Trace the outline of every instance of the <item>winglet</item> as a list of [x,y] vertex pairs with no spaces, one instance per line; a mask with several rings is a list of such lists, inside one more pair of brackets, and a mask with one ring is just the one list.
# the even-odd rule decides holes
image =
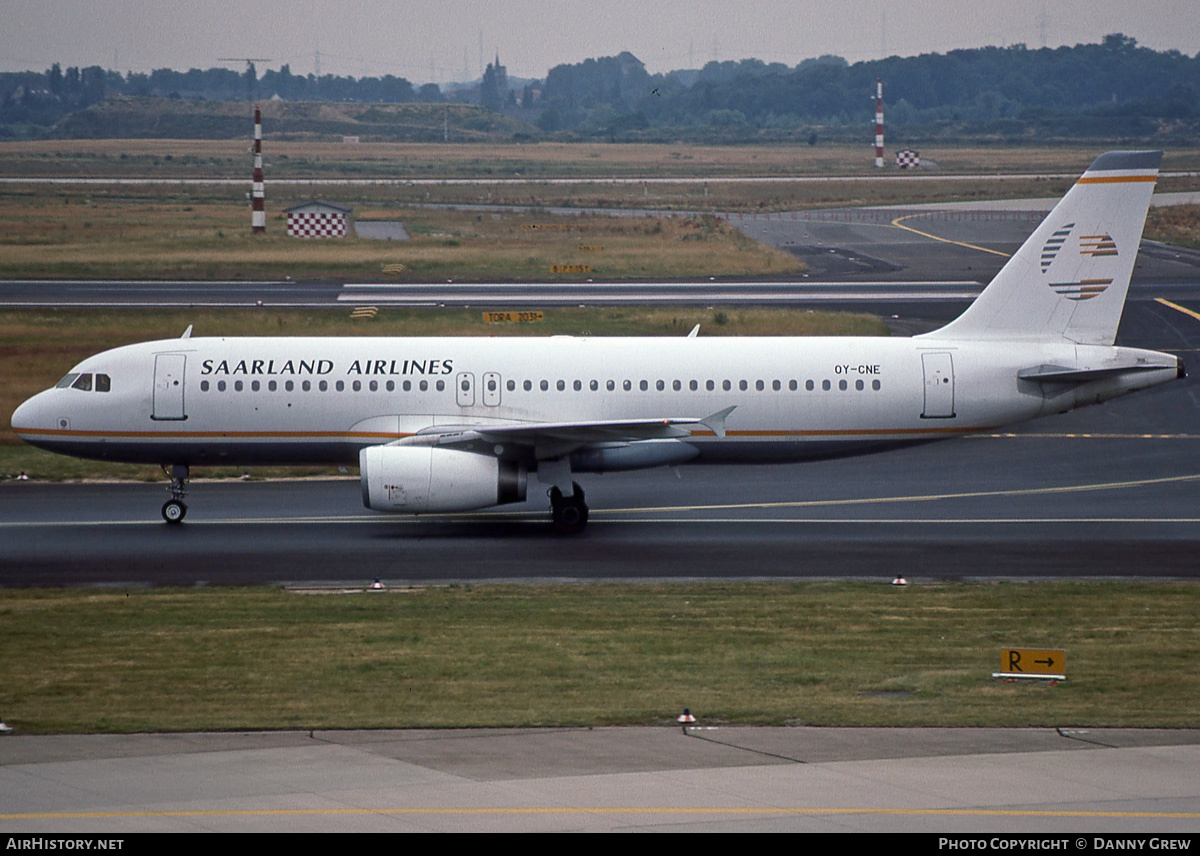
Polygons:
[[735,409],[737,405],[733,405],[700,420],[700,424],[710,428],[719,439],[726,438],[725,420],[731,412]]
[[193,325],[189,324],[188,326],[180,338],[183,339],[189,339],[193,330]]
[[700,329],[700,325],[698,322],[685,337],[690,338],[696,338]]

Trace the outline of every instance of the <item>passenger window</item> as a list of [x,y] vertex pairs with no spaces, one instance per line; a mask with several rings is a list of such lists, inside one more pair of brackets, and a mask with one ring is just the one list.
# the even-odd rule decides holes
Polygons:
[[[428,382],[424,380],[421,380],[418,385],[419,391],[423,392],[428,390]],[[355,382],[356,389],[358,384]]]
[[615,387],[615,382],[612,380],[608,380],[606,383],[606,387],[607,391],[614,391]]
[[[326,380],[320,380],[318,386],[319,391],[324,392],[328,391],[328,384]],[[255,385],[255,390],[258,387]]]
[[641,391],[648,391],[648,382],[645,380],[640,380],[639,387]]
[[549,387],[549,384],[547,380],[543,380],[539,382],[541,391],[548,391]]
[[848,388],[848,384],[846,380],[839,380],[839,390],[844,391]]
[[764,391],[765,386],[763,380],[756,380],[755,387],[757,391]]
[[682,384],[680,380],[674,380],[672,385],[673,391],[680,391],[682,387]]
[[261,390],[261,386],[260,381],[256,380],[251,382],[251,390],[256,392]]
[[806,381],[805,387],[807,391],[814,391],[814,381],[810,379]]
[[[389,379],[386,383],[386,390],[389,392],[395,392],[395,381]],[[321,389],[324,390],[325,388],[325,383],[323,380],[321,383]]]
[[217,387],[218,391],[222,392],[226,390],[226,382],[222,380],[217,382]]
[[210,386],[208,380],[203,380],[200,384],[200,389],[205,392],[209,391]]
[[273,392],[277,390],[277,383],[274,379],[268,382],[268,387],[269,391]]
[[689,389],[692,391],[698,391],[698,382],[694,379],[689,382]]
[[[412,383],[408,379],[403,382],[402,388],[404,392],[410,392],[412,388]],[[339,389],[340,387],[340,381],[339,383]]]
[[772,389],[775,391],[781,391],[781,382],[778,380],[774,380],[772,383]]
[[831,382],[827,379],[822,381],[822,389],[825,391],[829,391],[831,388]]
[[798,385],[797,380],[793,379],[789,381],[789,387],[788,387],[790,391],[795,391],[798,389]]
[[339,392],[343,392],[345,388],[345,384],[343,380],[338,380],[335,384],[335,389]]
[[[490,378],[487,383],[487,391],[491,392],[495,392],[497,389],[497,384],[495,378]],[[466,384],[464,384],[464,389],[466,389]]]
[[714,391],[715,386],[713,380],[706,380],[706,391]]
[[532,387],[532,382],[529,380],[525,380],[523,383],[523,387],[524,391],[531,391]]
[[855,386],[856,390],[861,391],[864,389],[864,383],[862,379],[857,380]]
[[105,374],[96,374],[95,379],[96,391],[101,392],[109,392],[111,387],[110,377]]
[[881,386],[880,381],[876,379],[872,381],[872,389],[876,391],[880,390]]
[[631,391],[632,387],[632,382],[629,380],[625,380],[623,383],[623,391]]
[[239,392],[243,391],[244,387],[242,380],[238,380],[234,382],[234,390]]
[[379,386],[377,380],[371,380],[368,385],[370,391],[374,392],[378,391]]
[[307,380],[302,381],[302,390],[306,392],[311,391],[311,381]]
[[362,387],[361,381],[357,380],[352,382],[352,391],[357,392],[361,391]]
[[91,391],[92,389],[93,376],[89,373],[85,373],[79,375],[72,385],[72,388],[84,391]]
[[598,391],[599,387],[599,384],[597,380],[594,379],[590,381],[589,387],[591,391]]
[[582,391],[582,382],[579,380],[575,380],[573,383],[573,389],[576,391]]
[[439,392],[445,390],[445,382],[439,379],[436,383],[436,388]]
[[557,391],[565,391],[565,381],[559,379],[556,384]]
[[507,390],[511,392],[516,390],[516,382],[513,380],[508,380],[506,383]]
[[739,391],[745,391],[749,388],[746,380],[740,380],[739,383]]
[[290,380],[285,382],[285,390],[289,392],[294,391],[295,387],[294,381]]
[[730,391],[732,387],[731,381],[727,379],[722,382],[722,387],[724,391]]

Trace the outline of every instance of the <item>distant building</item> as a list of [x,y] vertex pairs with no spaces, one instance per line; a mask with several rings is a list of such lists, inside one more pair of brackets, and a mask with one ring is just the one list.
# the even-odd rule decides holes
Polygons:
[[285,209],[287,220],[287,232],[289,236],[306,238],[319,237],[345,237],[350,213],[354,209],[321,200],[314,200]]

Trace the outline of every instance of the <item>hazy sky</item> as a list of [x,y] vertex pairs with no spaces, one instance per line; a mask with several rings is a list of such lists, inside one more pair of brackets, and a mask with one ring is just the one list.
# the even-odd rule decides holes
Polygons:
[[842,0],[396,0],[295,0],[0,0],[0,71],[44,70],[56,61],[65,66],[99,65],[121,71],[244,65],[217,62],[224,57],[260,57],[259,72],[288,63],[294,73],[313,73],[319,52],[320,73],[360,77],[396,74],[417,84],[474,78],[497,51],[510,76],[541,77],[555,64],[631,51],[653,72],[700,66],[713,59],[734,60],[750,57],[791,65],[820,54],[837,54],[852,62],[891,54],[908,55],[987,45],[1027,44],[1030,48],[1099,41],[1106,33],[1121,32],[1154,49],[1175,49],[1192,56],[1200,52],[1200,0]]

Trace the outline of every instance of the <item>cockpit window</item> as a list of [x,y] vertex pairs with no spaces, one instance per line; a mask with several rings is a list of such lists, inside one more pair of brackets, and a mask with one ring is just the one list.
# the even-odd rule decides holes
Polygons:
[[70,388],[79,376],[79,373],[69,373],[61,380],[56,384],[55,388],[59,389]]
[[111,388],[111,383],[109,375],[97,373],[95,377],[95,389],[99,392],[109,392]]
[[75,381],[71,384],[71,388],[87,391],[91,391],[93,384],[93,375],[90,373],[85,373],[79,375]]

